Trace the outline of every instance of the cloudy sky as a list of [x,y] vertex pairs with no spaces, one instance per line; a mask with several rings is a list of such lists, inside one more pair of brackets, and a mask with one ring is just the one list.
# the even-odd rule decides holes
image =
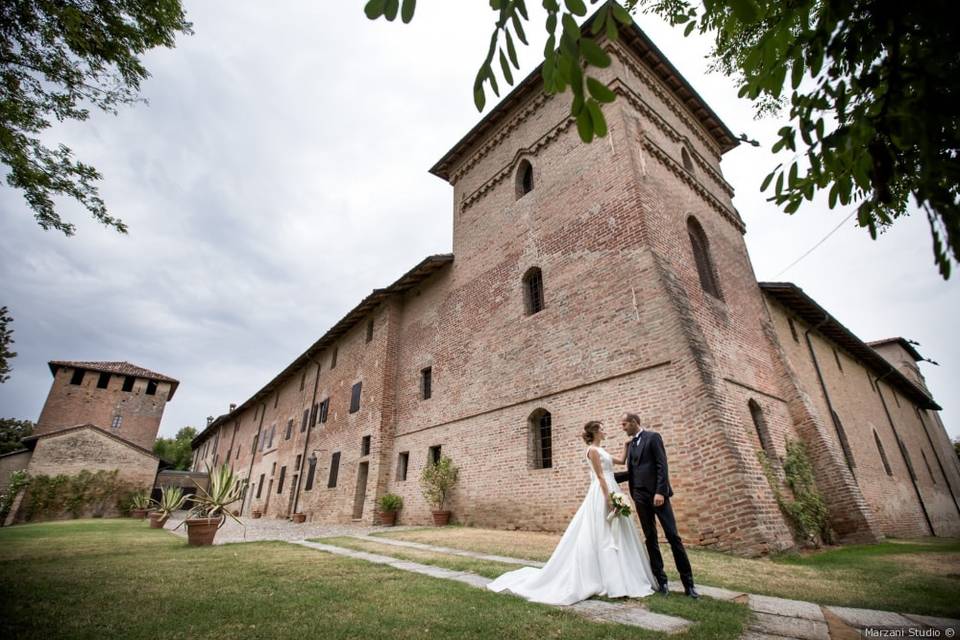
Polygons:
[[[258,2],[251,0],[185,1],[196,34],[180,38],[176,49],[151,52],[145,61],[153,76],[142,87],[149,104],[56,127],[50,140],[62,140],[105,175],[100,190],[111,212],[130,225],[127,237],[97,225],[73,203],[64,200],[60,211],[79,228],[72,239],[38,228],[19,193],[0,185],[0,303],[12,310],[17,352],[12,379],[0,387],[0,416],[37,419],[51,382],[47,360],[126,360],[180,379],[181,387],[165,414],[160,435],[171,435],[184,425],[198,425],[255,392],[375,287],[384,287],[427,255],[451,249],[452,188],[426,170],[479,120],[471,99],[473,76],[487,46],[493,15],[483,0],[421,0],[413,24],[370,23],[362,14],[363,0]],[[951,436],[960,436],[960,347],[952,330],[960,303],[956,280],[944,284],[933,266],[926,222],[916,214],[874,241],[851,220],[796,266],[782,270],[828,234],[850,211],[805,206],[793,217],[781,213],[758,193],[759,182],[776,162],[766,151],[778,126],[775,121],[757,122],[728,79],[706,73],[707,43],[674,31],[647,15],[638,22],[735,133],[746,132],[765,143],[759,150],[745,145],[725,155],[723,170],[748,229],[746,239],[758,279],[794,281],[865,341],[900,335],[919,341],[919,351],[941,365],[921,364]],[[531,14],[531,48],[520,52],[524,73],[536,67],[543,40],[541,14]]]

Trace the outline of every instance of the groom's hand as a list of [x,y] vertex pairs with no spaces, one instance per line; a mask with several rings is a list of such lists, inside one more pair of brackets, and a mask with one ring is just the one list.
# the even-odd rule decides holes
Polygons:
[[662,494],[656,493],[653,499],[653,503],[655,507],[659,507],[663,505],[665,500],[664,496]]

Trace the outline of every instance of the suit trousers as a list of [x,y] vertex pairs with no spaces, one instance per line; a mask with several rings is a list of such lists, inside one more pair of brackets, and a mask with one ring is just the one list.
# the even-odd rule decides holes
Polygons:
[[632,495],[644,536],[652,571],[661,585],[667,583],[667,577],[664,570],[664,563],[658,544],[658,537],[655,520],[658,519],[671,549],[676,567],[685,588],[689,588],[694,586],[692,570],[688,557],[677,530],[676,523],[669,498],[665,498],[664,504],[656,508],[653,503],[653,497],[647,490],[633,490]]

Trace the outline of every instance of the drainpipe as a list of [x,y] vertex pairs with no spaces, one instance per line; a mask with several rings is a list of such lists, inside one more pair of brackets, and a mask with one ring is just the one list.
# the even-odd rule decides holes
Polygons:
[[841,434],[840,427],[837,423],[836,413],[833,406],[811,341],[810,334],[813,331],[818,331],[822,326],[828,322],[830,318],[829,314],[825,313],[824,318],[819,324],[805,331],[804,336],[818,379],[823,394],[830,413],[831,420],[845,457],[846,461],[853,475],[853,461],[848,457],[853,455],[844,444],[845,439]]
[[306,463],[306,455],[311,434],[315,425],[314,420],[319,418],[319,409],[315,415],[313,407],[316,405],[316,401],[321,365],[316,360],[312,360],[317,366],[317,370],[310,410],[310,414],[307,425],[306,435],[301,456],[301,461],[297,476],[297,484],[295,490],[295,495],[292,513],[297,513],[301,489],[304,483],[304,471]]
[[918,406],[917,410],[917,414],[929,444],[936,459],[940,470],[959,516],[960,514],[960,505],[954,492],[944,468],[942,462],[928,430],[924,419]]
[[[260,408],[260,420],[257,429],[256,440],[257,446],[259,446],[262,433],[262,428],[265,411],[265,403],[261,403]],[[251,460],[248,468],[247,481],[247,489],[249,490],[251,479],[252,469],[257,453],[256,447],[251,456]],[[251,498],[247,504],[252,504],[253,498],[251,494]],[[242,506],[241,508],[241,515],[243,515]]]
[[886,416],[897,441],[898,447],[905,464],[908,469],[908,473],[929,530],[931,535],[936,536],[934,529],[925,505],[916,480],[912,465],[908,460],[905,446],[899,436],[884,398],[879,384],[882,379],[894,371],[895,369],[891,366],[887,372],[875,380],[875,384]]

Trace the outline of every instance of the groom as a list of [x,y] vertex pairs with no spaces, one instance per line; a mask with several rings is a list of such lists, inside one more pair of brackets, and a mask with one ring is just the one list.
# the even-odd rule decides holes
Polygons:
[[669,499],[673,494],[669,481],[667,459],[663,442],[659,433],[641,428],[639,415],[626,412],[621,418],[621,427],[631,439],[626,452],[627,471],[615,473],[615,480],[620,483],[628,479],[630,492],[637,510],[644,536],[652,571],[659,583],[659,593],[669,594],[663,560],[658,545],[655,517],[659,520],[671,548],[675,563],[683,584],[686,595],[696,599],[700,597],[694,586],[691,566],[678,532]]

